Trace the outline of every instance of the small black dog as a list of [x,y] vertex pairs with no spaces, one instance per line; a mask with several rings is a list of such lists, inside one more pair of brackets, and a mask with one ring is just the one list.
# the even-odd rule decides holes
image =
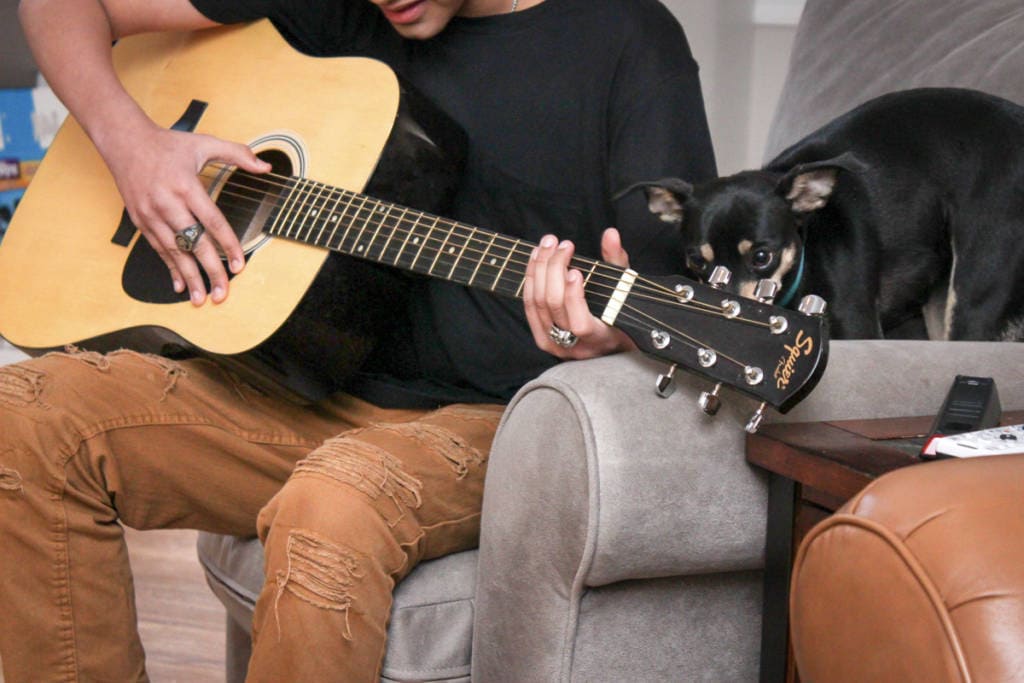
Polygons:
[[1024,107],[971,89],[927,88],[897,92],[874,99],[838,118],[781,153],[763,169],[746,171],[694,187],[678,179],[659,180],[646,186],[649,208],[666,221],[681,223],[688,268],[697,278],[706,277],[715,265],[724,265],[733,273],[729,289],[749,297],[757,280],[768,277],[781,284],[777,304],[787,305],[795,296],[813,292],[828,300],[833,337],[926,336],[949,339],[1024,340]]

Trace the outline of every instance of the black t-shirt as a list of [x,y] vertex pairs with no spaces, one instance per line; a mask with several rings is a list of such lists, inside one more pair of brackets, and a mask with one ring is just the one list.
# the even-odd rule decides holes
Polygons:
[[[616,192],[638,181],[674,176],[696,182],[715,176],[715,166],[696,66],[679,23],[658,0],[550,0],[519,12],[478,18],[455,17],[440,35],[427,41],[402,40],[375,6],[365,0],[268,0],[240,3],[223,0],[191,0],[207,17],[225,24],[268,16],[294,48],[319,57],[358,54],[383,60],[460,124],[469,136],[467,170],[449,218],[534,242],[548,232],[575,242],[579,255],[600,257],[600,234],[609,225],[619,228],[633,268],[646,275],[681,272],[684,259],[673,228],[651,216],[641,191],[613,201]],[[435,279],[414,281],[406,332],[387,340],[371,364],[375,372],[361,374],[348,390],[382,406],[425,407],[453,402],[505,402],[525,383],[558,361],[534,344],[520,302]]]

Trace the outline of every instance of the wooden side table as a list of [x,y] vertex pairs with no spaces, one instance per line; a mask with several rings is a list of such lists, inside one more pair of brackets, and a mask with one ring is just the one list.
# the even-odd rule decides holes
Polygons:
[[[827,517],[877,477],[898,468],[923,462],[918,456],[934,416],[776,424],[765,425],[758,433],[747,437],[746,460],[771,472],[768,504],[760,680],[764,683],[798,680],[789,647],[788,611],[789,585],[793,557],[802,539],[815,524]],[[1024,424],[1024,411],[1004,412],[1002,424]]]

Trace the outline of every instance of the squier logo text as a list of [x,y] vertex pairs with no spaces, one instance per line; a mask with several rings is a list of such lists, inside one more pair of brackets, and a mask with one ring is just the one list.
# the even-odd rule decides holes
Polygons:
[[788,345],[784,346],[788,354],[781,357],[774,372],[777,388],[781,390],[787,387],[793,375],[797,361],[801,355],[810,355],[814,348],[814,341],[812,337],[806,336],[801,329],[796,336],[794,345]]

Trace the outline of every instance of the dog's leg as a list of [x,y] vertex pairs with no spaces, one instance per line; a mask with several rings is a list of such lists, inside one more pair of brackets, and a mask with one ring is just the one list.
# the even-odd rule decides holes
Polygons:
[[[960,231],[961,239],[954,241],[954,265],[946,310],[949,340],[984,340],[1017,341],[1024,339],[1024,271],[1008,266],[1020,262],[1024,255],[1015,243],[1003,243],[994,252],[986,236],[996,234],[1024,234],[1024,223],[1008,229],[1009,221],[1004,221],[998,231],[982,223],[970,225],[971,234],[967,235]],[[962,266],[967,263],[974,265],[969,269]]]
[[870,339],[883,337],[879,303],[879,288],[877,270],[877,259],[870,248],[857,250],[833,247],[840,240],[834,238],[815,241],[814,254],[808,254],[808,286],[805,291],[816,293],[824,297],[829,305],[830,335],[837,339]]

